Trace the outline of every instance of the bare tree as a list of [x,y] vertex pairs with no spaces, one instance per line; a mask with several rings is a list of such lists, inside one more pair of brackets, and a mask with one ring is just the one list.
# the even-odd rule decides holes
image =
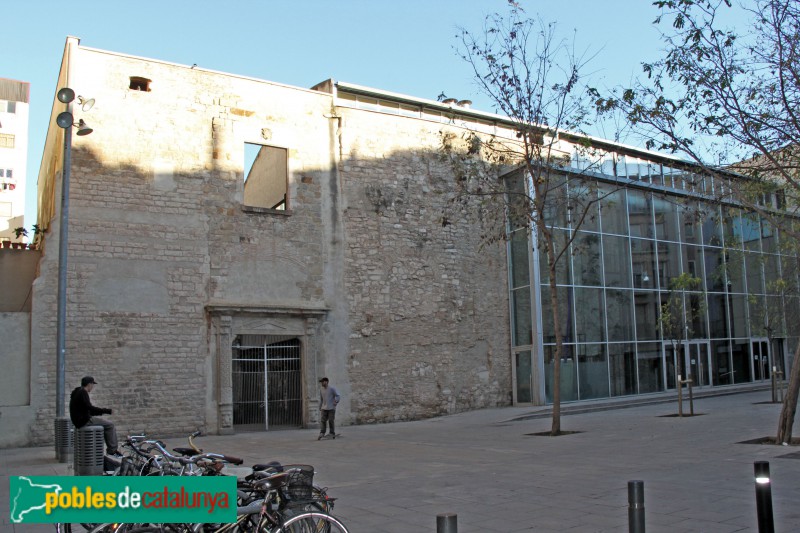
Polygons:
[[[511,136],[493,136],[491,132],[467,131],[460,136],[451,132],[443,134],[442,151],[455,170],[458,191],[453,203],[458,206],[474,205],[475,197],[482,200],[477,215],[485,224],[487,242],[510,238],[506,223],[513,230],[521,228],[536,239],[537,246],[546,264],[555,351],[552,355],[552,435],[561,434],[561,361],[564,354],[565,301],[568,296],[557,285],[559,266],[564,264],[570,253],[581,253],[577,230],[588,223],[596,223],[600,205],[609,193],[598,189],[596,181],[582,175],[591,165],[580,172],[570,165],[578,153],[597,155],[581,133],[591,117],[593,101],[581,75],[588,58],[577,53],[568,41],[557,38],[555,25],[526,17],[516,2],[509,2],[509,13],[488,16],[482,32],[460,31],[459,54],[473,68],[478,87],[492,100],[497,112],[513,121]],[[512,168],[519,169],[502,180],[497,177]]]
[[[669,25],[662,34],[667,51],[660,61],[643,65],[645,77],[631,87],[622,89],[612,97],[598,96],[596,103],[601,110],[622,110],[648,141],[648,146],[680,153],[699,164],[714,185],[712,189],[715,199],[735,202],[780,229],[783,235],[796,241],[800,236],[794,216],[800,206],[800,4],[795,0],[755,0],[735,7],[730,0],[660,0],[653,3],[661,10],[655,24]],[[789,379],[788,390],[778,424],[777,442],[789,442],[800,389],[800,351],[796,351]],[[749,23],[748,27],[732,28],[724,24],[737,9]]]
[[674,367],[674,376],[676,388],[681,387],[681,375],[697,380],[698,376],[691,376],[690,370],[681,374],[681,365],[682,350],[686,348],[686,341],[693,337],[706,312],[705,301],[701,296],[702,280],[685,272],[669,280],[669,290],[663,295],[657,318],[663,339],[670,341],[673,349],[672,355],[676,360]]

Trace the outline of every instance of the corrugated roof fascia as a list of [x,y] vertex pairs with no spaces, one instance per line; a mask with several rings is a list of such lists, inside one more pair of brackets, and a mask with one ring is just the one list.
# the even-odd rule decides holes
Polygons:
[[[357,94],[401,102],[426,108],[455,113],[467,117],[471,117],[494,122],[514,128],[518,126],[519,122],[505,116],[470,108],[453,106],[434,100],[426,99],[340,81],[334,81],[335,87],[343,92]],[[561,130],[558,136],[573,142],[588,141],[592,146],[663,163],[691,167],[700,167],[695,163],[675,156],[620,143],[593,136]]]
[[30,83],[4,78],[0,78],[0,100],[11,101],[25,103],[29,103],[30,87]]

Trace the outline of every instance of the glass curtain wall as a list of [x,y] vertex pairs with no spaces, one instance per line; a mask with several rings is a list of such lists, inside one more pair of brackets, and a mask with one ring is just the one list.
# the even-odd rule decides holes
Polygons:
[[[572,162],[583,174],[579,179],[563,178],[563,193],[588,214],[580,225],[574,222],[582,213],[545,212],[558,247],[569,243],[556,268],[557,299],[564,349],[561,359],[561,398],[565,401],[659,392],[675,387],[676,375],[697,372],[703,385],[716,386],[765,379],[763,352],[769,348],[769,365],[785,368],[785,352],[798,344],[788,333],[800,331],[796,310],[798,305],[798,257],[780,246],[780,232],[759,219],[731,207],[704,204],[698,195],[711,193],[715,184],[691,173],[657,163],[610,154],[597,165]],[[544,257],[538,258],[538,271],[533,271],[536,249],[527,224],[517,224],[509,223],[512,323],[517,375],[517,402],[537,401],[529,384],[538,365],[544,378],[544,402],[552,402],[555,344],[548,270]],[[659,320],[662,305],[670,298],[678,298],[685,317],[678,333],[667,332]],[[697,280],[689,287],[675,288],[682,274]],[[538,316],[542,333],[535,337],[533,325]],[[519,354],[527,354],[531,361],[520,362]]]

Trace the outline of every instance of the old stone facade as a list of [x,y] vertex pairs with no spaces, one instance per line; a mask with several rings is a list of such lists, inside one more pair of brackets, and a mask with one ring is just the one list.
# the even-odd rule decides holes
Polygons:
[[[144,431],[153,435],[182,435],[199,427],[211,432],[236,432],[236,384],[232,376],[238,341],[246,336],[299,340],[301,425],[312,425],[317,419],[317,379],[326,374],[344,397],[336,417],[342,424],[407,420],[511,403],[511,382],[506,246],[480,247],[479,232],[465,223],[440,223],[453,188],[450,170],[437,154],[442,131],[459,129],[446,121],[447,106],[420,99],[416,116],[408,109],[410,100],[386,94],[383,102],[406,108],[406,114],[358,105],[357,98],[342,98],[348,87],[332,82],[306,89],[87,48],[69,38],[58,83],[97,101],[91,111],[74,111],[95,129],[91,135],[73,138],[70,198],[66,357],[67,395],[84,374],[92,374],[100,384],[92,395],[96,404],[114,407],[119,431]],[[31,400],[10,428],[1,416],[0,427],[14,434],[4,444],[52,442],[55,411],[55,366],[58,227],[63,131],[52,123],[39,179],[41,225],[47,228],[39,278],[34,282],[31,318]],[[277,158],[285,155],[285,189],[281,205],[269,208],[245,204],[245,145],[267,146]],[[438,121],[426,116],[423,107],[438,114]],[[56,100],[52,117],[64,109]]]

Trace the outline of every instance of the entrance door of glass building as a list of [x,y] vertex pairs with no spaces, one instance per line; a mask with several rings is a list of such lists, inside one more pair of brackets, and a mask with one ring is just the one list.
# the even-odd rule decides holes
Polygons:
[[710,369],[711,369],[709,343],[708,341],[689,341],[688,345],[686,366],[688,369],[693,381],[693,386],[705,386],[710,385]]
[[768,339],[764,338],[751,339],[751,349],[753,365],[753,375],[755,376],[755,380],[767,380],[771,379],[770,368],[770,352]]

